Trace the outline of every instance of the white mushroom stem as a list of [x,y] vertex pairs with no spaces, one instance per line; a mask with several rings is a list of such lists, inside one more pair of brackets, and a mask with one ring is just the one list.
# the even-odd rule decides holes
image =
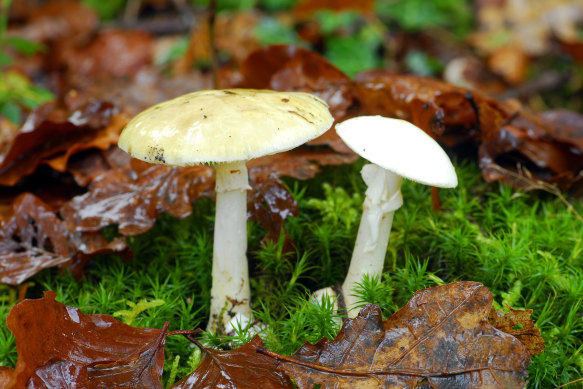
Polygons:
[[248,272],[248,263],[246,255],[247,245],[247,197],[246,192],[249,188],[247,169],[243,160],[238,162],[220,163],[216,165],[216,208],[213,255],[210,317],[207,329],[212,332],[223,332],[226,326],[235,316],[251,318],[249,277]]
[[402,177],[392,172],[373,164],[366,164],[361,171],[362,176],[367,186],[366,196],[363,206],[363,211],[355,245],[348,273],[342,287],[347,310],[349,317],[356,317],[359,311],[358,298],[354,296],[354,289],[357,283],[361,283],[365,274],[372,276],[380,276],[382,272],[394,213],[402,204],[401,187]]

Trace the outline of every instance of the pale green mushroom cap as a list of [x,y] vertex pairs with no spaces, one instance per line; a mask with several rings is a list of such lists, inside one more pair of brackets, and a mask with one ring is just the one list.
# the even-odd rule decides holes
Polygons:
[[206,90],[190,93],[156,105],[142,112],[133,118],[122,131],[118,143],[119,147],[134,157],[148,162],[182,166],[203,163],[213,163],[243,161],[291,149],[319,136],[331,127],[333,120],[326,103],[317,97],[303,92],[278,92],[266,90],[233,89],[229,90]]

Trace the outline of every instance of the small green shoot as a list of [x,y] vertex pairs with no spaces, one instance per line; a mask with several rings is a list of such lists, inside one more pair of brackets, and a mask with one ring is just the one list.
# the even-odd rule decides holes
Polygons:
[[127,310],[123,310],[117,311],[112,314],[113,317],[121,317],[123,322],[128,325],[131,325],[139,314],[151,308],[159,306],[165,303],[162,299],[157,299],[150,301],[144,299],[136,303],[129,301],[125,300],[126,304],[132,309]]

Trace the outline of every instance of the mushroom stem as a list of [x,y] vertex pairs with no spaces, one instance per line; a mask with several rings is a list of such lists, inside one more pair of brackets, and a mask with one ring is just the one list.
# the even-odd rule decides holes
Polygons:
[[394,212],[402,205],[401,187],[402,177],[392,172],[373,164],[366,164],[361,171],[362,176],[368,188],[363,206],[363,211],[355,245],[348,273],[342,287],[347,310],[349,317],[356,317],[359,311],[358,298],[354,296],[354,289],[357,283],[361,283],[365,274],[372,276],[380,276],[382,272],[391,229]]
[[246,255],[247,245],[247,197],[246,190],[249,189],[247,169],[243,160],[238,162],[220,163],[216,165],[216,208],[213,253],[211,300],[210,317],[207,330],[211,332],[223,332],[226,326],[237,314],[251,318],[249,277],[248,272],[248,263]]

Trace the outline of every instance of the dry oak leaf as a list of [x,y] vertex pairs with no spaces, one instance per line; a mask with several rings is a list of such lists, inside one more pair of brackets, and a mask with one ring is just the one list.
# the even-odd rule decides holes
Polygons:
[[294,387],[286,375],[276,369],[277,362],[271,358],[256,352],[257,348],[264,347],[260,336],[255,336],[253,340],[237,349],[230,351],[221,351],[205,347],[197,343],[207,355],[195,372],[178,382],[172,389],[212,389],[216,388],[231,389],[290,389]]
[[[300,388],[311,388],[318,383],[323,388],[478,388],[520,388],[526,385],[527,368],[530,362],[528,351],[516,338],[492,327],[486,319],[492,302],[492,293],[478,282],[457,282],[418,291],[406,305],[383,323],[380,309],[375,305],[366,305],[357,318],[347,320],[333,342],[324,339],[314,345],[307,343],[289,357],[276,357],[280,362],[279,368],[291,376]],[[259,352],[276,356],[264,349]]]
[[0,221],[0,282],[10,284],[18,284],[43,269],[74,261],[84,261],[90,257],[99,254],[103,254],[126,251],[126,244],[118,239],[108,243],[99,233],[84,234],[69,231],[64,224],[52,210],[51,207],[30,193],[24,193],[17,197],[12,204],[10,213]]
[[528,350],[531,356],[541,354],[545,349],[544,340],[541,335],[540,330],[531,318],[532,309],[518,310],[507,306],[510,312],[505,312],[501,310],[497,311],[492,306],[488,319],[491,325],[504,332],[512,335],[521,341]]
[[10,312],[7,319],[7,326],[14,335],[19,358],[14,370],[8,372],[4,371],[0,377],[10,377],[1,387],[5,389],[18,388],[156,388],[162,388],[161,378],[164,358],[165,329],[135,328],[122,323],[107,315],[85,315],[76,308],[65,305],[55,301],[56,292],[45,292],[44,298],[36,300],[25,300],[15,306]]

